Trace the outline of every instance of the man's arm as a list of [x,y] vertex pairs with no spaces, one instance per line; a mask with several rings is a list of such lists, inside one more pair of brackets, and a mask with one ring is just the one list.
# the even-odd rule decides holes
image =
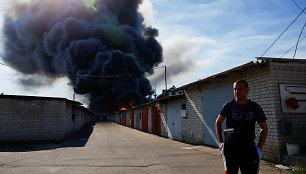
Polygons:
[[225,118],[226,117],[224,117],[219,114],[217,119],[216,120],[215,128],[216,126],[216,132],[219,144],[219,148],[220,148],[222,143],[223,143],[222,132],[222,124]]
[[258,146],[262,152],[263,147],[267,137],[268,133],[268,127],[266,122],[261,122],[263,123],[259,123],[260,129],[261,127],[259,140],[258,142]]

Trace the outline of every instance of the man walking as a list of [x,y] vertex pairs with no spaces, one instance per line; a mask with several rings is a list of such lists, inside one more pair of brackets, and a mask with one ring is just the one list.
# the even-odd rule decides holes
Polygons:
[[[243,80],[237,80],[233,86],[235,99],[224,104],[216,121],[216,131],[222,156],[223,156],[225,171],[226,174],[238,174],[239,167],[242,174],[257,174],[259,170],[261,155],[262,150],[268,133],[268,129],[266,121],[267,119],[261,107],[256,103],[246,98],[248,94],[249,90],[247,81]],[[255,123],[257,122],[261,128],[259,140],[257,146],[255,143]],[[222,124],[226,117],[226,125],[227,129],[224,130],[224,142],[223,144],[222,131]]]

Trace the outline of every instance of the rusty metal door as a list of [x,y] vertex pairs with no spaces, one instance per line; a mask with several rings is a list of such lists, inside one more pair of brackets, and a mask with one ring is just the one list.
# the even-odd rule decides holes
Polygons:
[[142,109],[142,131],[147,132],[148,132],[148,108],[146,107]]
[[134,110],[132,110],[130,114],[131,116],[131,128],[134,128]]
[[160,107],[158,106],[152,106],[152,131],[153,134],[160,135],[161,130],[160,115]]

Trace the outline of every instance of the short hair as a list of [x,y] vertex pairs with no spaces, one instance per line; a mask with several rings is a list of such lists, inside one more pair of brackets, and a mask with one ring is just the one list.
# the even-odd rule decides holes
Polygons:
[[245,80],[240,79],[240,80],[235,81],[234,84],[238,84],[236,85],[242,84],[247,88],[249,88],[248,82]]

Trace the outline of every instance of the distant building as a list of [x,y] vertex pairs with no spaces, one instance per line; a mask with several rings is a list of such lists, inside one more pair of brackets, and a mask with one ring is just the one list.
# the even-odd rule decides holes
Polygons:
[[80,130],[80,129],[94,121],[94,117],[81,103],[62,98],[41,97],[27,96],[0,95],[0,142],[27,141],[33,141],[56,140],[61,140]]

